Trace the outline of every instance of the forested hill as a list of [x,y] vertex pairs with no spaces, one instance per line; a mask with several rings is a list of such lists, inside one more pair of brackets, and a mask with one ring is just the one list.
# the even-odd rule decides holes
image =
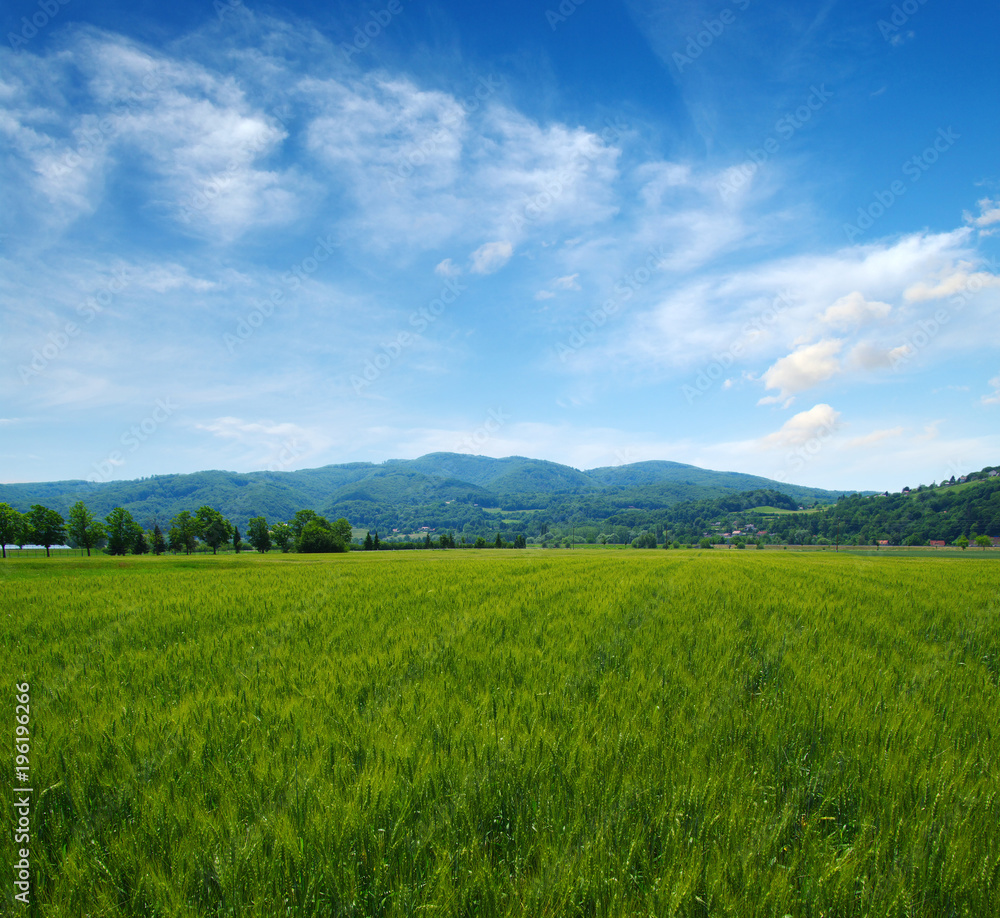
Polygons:
[[740,473],[712,471],[678,463],[654,461],[582,471],[557,463],[521,457],[497,459],[451,453],[433,453],[414,460],[392,460],[381,464],[353,463],[298,471],[238,473],[218,471],[156,476],[139,480],[96,483],[82,481],[0,484],[0,500],[23,512],[38,503],[65,514],[80,499],[99,519],[120,505],[142,525],[168,521],[182,510],[194,511],[207,504],[244,530],[249,518],[262,515],[271,521],[288,520],[300,509],[312,509],[331,519],[346,517],[357,527],[410,531],[422,527],[473,531],[494,529],[496,510],[531,511],[555,523],[575,517],[597,522],[630,510],[659,511],[685,501],[711,499],[753,490],[772,489],[805,506],[833,502],[844,493],[798,486]]

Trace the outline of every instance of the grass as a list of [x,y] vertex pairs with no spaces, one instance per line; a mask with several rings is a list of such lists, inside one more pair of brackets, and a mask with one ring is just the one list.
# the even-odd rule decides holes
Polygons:
[[[14,561],[0,571],[0,666],[12,710],[14,683],[31,682],[34,900],[43,915],[452,915],[987,916],[1000,912],[1000,650],[996,565],[989,556],[958,565],[945,558],[897,558],[790,552],[581,552],[475,552]],[[11,833],[4,826],[0,855],[14,863]],[[14,787],[10,755],[3,757],[0,780]],[[2,894],[13,914],[10,883]]]

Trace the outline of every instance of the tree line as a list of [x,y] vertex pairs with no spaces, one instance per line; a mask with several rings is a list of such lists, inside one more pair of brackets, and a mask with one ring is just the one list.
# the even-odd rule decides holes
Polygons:
[[[24,514],[6,503],[0,503],[0,550],[4,559],[8,545],[41,544],[49,557],[51,547],[66,544],[86,550],[88,557],[95,548],[111,555],[181,553],[190,554],[204,547],[216,554],[220,547],[231,547],[237,554],[247,545],[262,554],[276,548],[282,552],[323,553],[347,552],[352,548],[353,528],[345,517],[331,522],[311,509],[298,510],[290,521],[269,524],[263,515],[248,520],[245,542],[238,528],[214,508],[203,506],[195,513],[184,510],[171,519],[164,533],[157,522],[148,530],[143,528],[126,508],[116,507],[102,520],[95,517],[82,501],[77,501],[65,519],[59,512],[36,503]],[[428,533],[423,542],[381,541],[377,531],[368,533],[360,550],[390,550],[402,548],[458,548],[453,534],[443,534],[435,542]],[[498,534],[492,543],[480,538],[470,548],[524,548],[526,544],[522,534],[509,543]]]

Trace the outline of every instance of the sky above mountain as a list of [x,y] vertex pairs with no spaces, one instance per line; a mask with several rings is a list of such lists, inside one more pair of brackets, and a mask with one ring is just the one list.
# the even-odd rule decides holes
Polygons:
[[756,2],[412,2],[259,4],[250,0],[106,3],[16,0],[3,6],[0,58],[0,374],[0,480],[115,479],[216,468],[244,471],[415,457],[435,450],[550,459],[583,469],[662,458],[834,489],[901,489],[1000,462],[1000,175],[996,49],[1000,11],[994,3]]

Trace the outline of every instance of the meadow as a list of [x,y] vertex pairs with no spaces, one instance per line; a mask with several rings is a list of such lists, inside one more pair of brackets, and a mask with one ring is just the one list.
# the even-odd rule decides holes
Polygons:
[[[654,551],[471,551],[196,557],[8,560],[0,569],[0,682],[13,721],[16,683],[31,683],[32,906],[16,904],[9,878],[0,894],[3,913],[60,916],[272,916],[533,915],[767,916],[805,918],[1000,915],[1000,564],[990,556],[962,560],[786,552]],[[12,806],[3,806],[0,861],[13,876]],[[3,754],[0,769],[5,798],[16,785],[12,754]]]

